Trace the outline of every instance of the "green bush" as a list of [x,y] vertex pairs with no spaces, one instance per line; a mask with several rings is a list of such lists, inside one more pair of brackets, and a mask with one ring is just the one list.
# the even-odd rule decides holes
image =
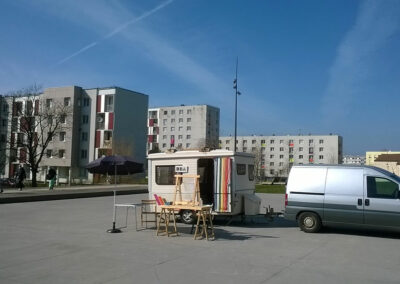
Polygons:
[[284,194],[286,189],[285,185],[278,184],[276,185],[275,185],[260,184],[256,185],[256,193],[271,193],[280,194]]

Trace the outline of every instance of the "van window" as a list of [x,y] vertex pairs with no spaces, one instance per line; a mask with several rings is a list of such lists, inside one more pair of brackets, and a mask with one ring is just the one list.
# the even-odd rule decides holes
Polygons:
[[373,198],[377,198],[394,199],[398,198],[398,193],[399,189],[397,184],[387,179],[378,177],[367,177],[367,193],[368,197]]
[[175,170],[175,165],[167,165],[165,166],[156,166],[156,176],[155,178],[156,184],[161,185],[173,185],[175,184],[174,180]]
[[248,175],[249,181],[253,181],[254,179],[254,165],[248,165]]
[[246,165],[244,164],[238,164],[236,165],[237,171],[237,175],[245,175],[246,173]]

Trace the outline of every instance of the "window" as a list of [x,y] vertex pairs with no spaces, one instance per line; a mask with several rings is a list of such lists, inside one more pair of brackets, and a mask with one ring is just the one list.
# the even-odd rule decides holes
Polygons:
[[178,130],[181,131],[183,130],[183,127],[181,126],[179,126]]
[[71,98],[69,97],[65,97],[64,100],[64,106],[70,106],[71,102]]
[[378,177],[369,177],[371,176],[367,177],[367,193],[368,197],[373,198],[393,199],[397,199],[399,195],[399,189],[397,184],[387,179]]
[[312,145],[313,143],[313,139],[310,139],[309,141],[309,145]]
[[274,147],[272,147],[271,146],[270,151],[274,151]]
[[83,115],[82,118],[82,122],[83,124],[87,124],[89,120],[89,116],[87,115]]
[[324,142],[323,138],[322,140],[321,138],[319,141],[319,144],[323,144]]
[[279,166],[283,166],[283,162],[279,162]]
[[290,139],[289,142],[289,144],[293,144],[294,142],[294,140]]
[[190,148],[191,144],[190,143],[186,143],[186,148]]
[[280,144],[284,144],[284,140],[280,140]]
[[253,152],[251,153],[255,153],[256,151],[256,147],[252,147],[251,151]]
[[284,147],[281,147],[279,148],[281,152],[284,151]]
[[252,144],[256,144],[256,140],[252,140]]
[[87,157],[87,150],[86,149],[82,149],[81,152],[81,159],[86,159]]
[[183,123],[183,118],[179,118],[179,123]]
[[191,122],[191,118],[187,118],[187,121],[188,123]]
[[303,155],[299,155],[299,159],[303,159]]
[[324,148],[323,147],[319,147],[319,151],[322,152]]
[[67,132],[60,132],[59,135],[59,140],[63,142],[65,141],[66,133]]
[[313,148],[311,146],[309,149],[309,154],[313,154]]
[[192,110],[190,109],[189,110],[188,108],[187,113],[189,116],[192,112]]
[[175,123],[175,119],[173,119],[175,118],[171,119],[171,123]]
[[274,169],[270,169],[270,174],[272,175],[276,174],[275,173]]
[[171,131],[175,131],[175,127],[171,127]]
[[175,115],[175,110],[171,110],[171,115]]
[[182,143],[178,143],[178,148],[182,148]]
[[303,147],[299,147],[299,152],[302,152],[303,151]]
[[299,142],[299,144],[303,144],[303,139],[300,139]]
[[46,106],[47,108],[51,108],[53,104],[53,100],[51,99],[46,99]]
[[274,155],[270,155],[270,159],[273,159],[274,157]]
[[237,171],[237,175],[245,175],[246,173],[246,165],[244,164],[237,164],[236,167]]
[[89,98],[84,98],[83,102],[83,106],[86,107],[90,106],[89,105],[89,101],[90,103]]
[[293,153],[294,151],[294,150],[291,146],[289,149],[289,153]]
[[270,166],[274,166],[274,162],[270,162]]
[[225,142],[226,144],[230,144],[230,140],[226,140]]
[[178,135],[178,140],[182,140],[183,139],[183,135]]
[[163,127],[163,131],[166,132],[167,131],[167,127]]
[[87,141],[88,139],[88,133],[86,132],[82,132],[82,141]]
[[166,143],[163,143],[162,146],[164,148],[166,148]]
[[228,147],[224,148],[227,150],[230,150],[230,148]]
[[249,181],[253,181],[254,179],[254,165],[248,165],[248,177]]
[[191,135],[186,135],[186,139],[191,139]]
[[163,119],[163,124],[166,125],[167,123],[167,119]]
[[187,131],[191,131],[191,126],[187,126]]
[[52,150],[51,149],[47,149],[46,152],[46,157],[48,158],[52,158]]
[[60,123],[61,123],[65,124],[66,122],[66,115],[60,115]]
[[179,110],[179,115],[183,115],[183,110]]
[[161,185],[174,185],[175,181],[174,177],[175,173],[175,166],[173,165],[167,165],[165,166],[156,166],[156,174],[155,181],[156,179],[156,184]]
[[247,147],[243,147],[243,152],[247,152]]
[[58,155],[59,158],[65,158],[65,150],[61,150],[61,149],[57,152],[59,152]]
[[274,144],[274,140],[270,140],[270,144]]
[[247,140],[243,140],[243,142],[242,140],[243,146],[247,146]]
[[265,140],[261,140],[261,144],[265,144]]
[[165,140],[167,139],[167,135],[163,135],[162,137],[164,141]]
[[47,135],[49,141],[52,141],[53,137],[52,133],[50,132],[48,132]]
[[325,157],[323,155],[319,155],[319,159],[321,160]]
[[167,115],[168,113],[168,111],[164,111],[164,115]]
[[280,155],[279,158],[282,159],[284,158],[284,155]]

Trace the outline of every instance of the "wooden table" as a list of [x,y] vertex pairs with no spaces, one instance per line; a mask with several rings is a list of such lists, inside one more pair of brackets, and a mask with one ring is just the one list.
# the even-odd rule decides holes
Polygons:
[[[201,236],[206,236],[207,240],[211,237],[215,238],[214,232],[211,213],[212,207],[211,205],[198,206],[188,205],[160,205],[161,210],[157,224],[157,236],[162,231],[161,226],[163,223],[165,227],[165,232],[167,236],[174,234],[178,235],[175,218],[175,211],[185,210],[189,210],[194,211],[197,217],[197,221],[194,239]],[[173,231],[171,232],[169,231],[170,219],[172,215],[173,221]],[[207,229],[207,221],[210,226],[211,232],[210,237]],[[202,230],[200,232],[199,227],[202,226]]]

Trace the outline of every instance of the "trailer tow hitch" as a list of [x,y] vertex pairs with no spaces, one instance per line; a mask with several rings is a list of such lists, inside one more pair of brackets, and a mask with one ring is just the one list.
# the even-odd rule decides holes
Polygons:
[[266,211],[264,215],[264,217],[268,219],[268,220],[272,222],[273,220],[274,222],[274,218],[283,214],[282,212],[274,212],[274,209],[269,206],[271,205],[268,205],[268,207],[265,206]]

